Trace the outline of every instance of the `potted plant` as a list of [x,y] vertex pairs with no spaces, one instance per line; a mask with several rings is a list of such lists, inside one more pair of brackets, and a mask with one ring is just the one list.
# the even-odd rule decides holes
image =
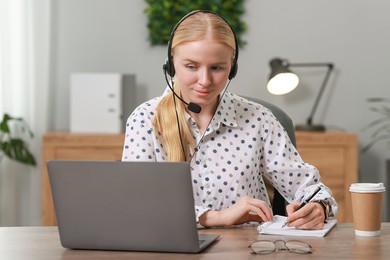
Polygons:
[[[370,107],[370,110],[381,115],[378,119],[374,120],[362,129],[365,130],[372,130],[371,139],[369,143],[365,145],[362,149],[362,153],[365,153],[375,145],[379,143],[385,144],[390,151],[390,98],[370,98],[366,101],[375,105]],[[388,158],[386,162],[388,176],[390,173],[390,158]]]
[[31,139],[33,137],[33,133],[29,128],[27,124],[22,118],[18,118],[12,117],[8,114],[4,114],[3,118],[0,122],[0,162],[4,156],[21,163],[34,166],[37,164],[33,155],[29,150],[27,144],[25,140],[13,134],[13,131],[11,131],[11,124],[15,124],[15,127],[19,127],[23,134],[26,132]]
[[184,15],[193,10],[208,10],[215,11],[227,19],[229,23],[233,27],[236,34],[237,40],[240,46],[244,46],[247,43],[242,39],[241,35],[247,31],[247,24],[242,20],[242,16],[245,11],[244,0],[205,1],[201,0],[184,1],[182,0],[144,0],[148,5],[146,9],[144,10],[148,18],[147,25],[149,33],[149,40],[152,46],[161,45],[166,46],[171,37],[170,35],[172,30],[175,25]]
[[362,129],[365,130],[369,130],[369,129],[373,130],[371,136],[371,140],[368,144],[363,147],[362,152],[366,152],[376,144],[379,143],[385,143],[390,148],[390,98],[369,98],[367,101],[370,103],[377,105],[369,108],[372,112],[380,113],[381,117],[371,122]]

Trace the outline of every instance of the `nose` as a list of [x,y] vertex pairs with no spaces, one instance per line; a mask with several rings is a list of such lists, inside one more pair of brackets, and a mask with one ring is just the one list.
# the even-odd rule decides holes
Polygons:
[[203,68],[199,70],[199,74],[198,83],[203,86],[206,87],[210,85],[211,83],[211,74],[208,68]]

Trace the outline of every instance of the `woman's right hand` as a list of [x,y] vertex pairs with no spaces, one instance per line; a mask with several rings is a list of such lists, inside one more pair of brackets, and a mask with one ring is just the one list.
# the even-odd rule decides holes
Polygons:
[[225,226],[229,226],[242,224],[253,221],[256,222],[260,222],[271,221],[273,218],[273,214],[267,203],[264,201],[248,197],[242,197],[237,203],[226,209],[221,211],[208,211],[198,218],[201,225],[206,227]]

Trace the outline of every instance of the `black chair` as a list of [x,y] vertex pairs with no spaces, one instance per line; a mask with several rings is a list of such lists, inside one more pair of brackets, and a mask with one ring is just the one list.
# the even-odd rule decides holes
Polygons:
[[[279,121],[286,131],[293,145],[296,147],[296,142],[295,131],[293,122],[289,116],[281,109],[275,105],[265,101],[258,99],[250,97],[243,97],[252,101],[260,104],[266,107],[271,110],[274,115]],[[273,199],[271,195],[271,202],[274,215],[278,215],[287,216],[285,208],[287,203],[283,196],[279,192],[275,187],[273,190]],[[266,185],[271,186],[265,178]]]

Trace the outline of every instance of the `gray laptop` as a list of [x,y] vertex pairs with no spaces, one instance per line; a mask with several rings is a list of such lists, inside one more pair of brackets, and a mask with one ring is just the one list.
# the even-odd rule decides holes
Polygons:
[[91,161],[47,161],[50,182],[62,247],[74,249],[115,250],[199,253],[217,239],[218,235],[214,234],[198,234],[196,222],[190,168],[188,163],[148,162]]

